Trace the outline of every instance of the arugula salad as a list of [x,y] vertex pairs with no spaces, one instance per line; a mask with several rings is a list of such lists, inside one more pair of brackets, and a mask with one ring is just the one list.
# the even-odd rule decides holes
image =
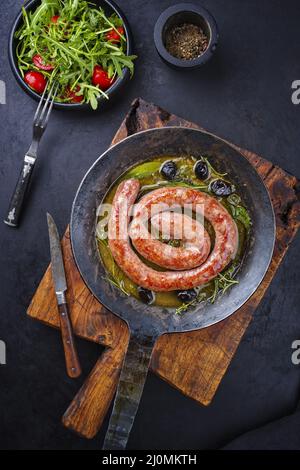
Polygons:
[[55,80],[59,86],[56,101],[64,103],[89,103],[93,109],[97,109],[99,96],[108,99],[107,91],[118,77],[123,77],[123,68],[128,68],[132,76],[135,56],[126,56],[126,38],[122,20],[116,13],[108,17],[103,10],[92,3],[84,0],[42,0],[38,8],[32,12],[27,12],[23,6],[23,23],[15,36],[18,40],[16,53],[19,70],[25,82],[35,91],[40,94]]

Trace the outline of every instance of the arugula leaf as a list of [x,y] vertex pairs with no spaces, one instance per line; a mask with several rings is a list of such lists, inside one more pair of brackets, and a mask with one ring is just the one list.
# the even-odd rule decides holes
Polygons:
[[[54,80],[58,82],[59,88],[56,101],[63,102],[70,102],[71,97],[67,96],[66,89],[69,88],[75,91],[77,84],[83,96],[83,102],[89,103],[94,110],[98,105],[98,98],[102,96],[107,99],[107,94],[98,88],[92,86],[92,78],[94,67],[97,64],[107,71],[110,78],[118,76],[123,77],[123,68],[128,68],[132,77],[134,70],[134,62],[136,55],[126,56],[126,39],[121,33],[119,42],[115,43],[107,40],[107,31],[115,30],[122,25],[122,21],[116,13],[108,17],[102,9],[85,0],[43,0],[35,11],[27,12],[23,7],[23,24],[14,36],[19,40],[16,49],[16,53],[20,72],[23,77],[25,72],[31,70],[38,70],[48,78],[49,87]],[[40,55],[45,63],[54,65],[54,71],[42,71],[32,63],[32,59],[35,54]],[[52,21],[53,15],[58,16],[57,22]]]

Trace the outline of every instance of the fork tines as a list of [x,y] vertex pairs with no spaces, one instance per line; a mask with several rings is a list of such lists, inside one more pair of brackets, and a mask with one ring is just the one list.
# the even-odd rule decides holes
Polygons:
[[53,82],[47,97],[43,106],[42,106],[45,96],[47,87],[45,87],[45,89],[42,95],[34,117],[34,126],[38,126],[44,130],[48,122],[49,118],[53,105],[55,97],[57,93],[59,84],[55,82]]

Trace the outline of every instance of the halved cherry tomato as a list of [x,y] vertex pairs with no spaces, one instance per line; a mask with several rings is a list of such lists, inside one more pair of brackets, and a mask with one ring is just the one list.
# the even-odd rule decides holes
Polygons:
[[53,23],[57,23],[58,19],[59,19],[60,15],[54,15],[53,17],[52,15],[51,22]]
[[[115,43],[120,42],[121,38],[119,34],[113,29],[111,31],[107,32],[106,37],[107,40],[113,43]],[[122,27],[118,27],[117,30],[121,35],[124,35],[124,28]]]
[[76,93],[80,90],[80,86],[78,84],[75,88],[75,90],[70,90],[72,89],[68,86],[66,90],[66,94],[68,98],[69,98],[72,103],[80,103],[83,101],[84,97],[83,95],[77,95]]
[[113,78],[109,78],[108,73],[102,68],[98,65],[95,65],[93,73],[92,80],[93,85],[98,86],[102,90],[106,90],[113,84],[114,80]]
[[24,79],[27,84],[36,92],[42,94],[47,84],[47,81],[43,74],[39,72],[35,71],[29,71],[25,73]]
[[38,54],[37,54],[33,56],[32,60],[34,64],[37,67],[42,70],[50,71],[54,69],[54,66],[51,64],[45,64],[42,57]]

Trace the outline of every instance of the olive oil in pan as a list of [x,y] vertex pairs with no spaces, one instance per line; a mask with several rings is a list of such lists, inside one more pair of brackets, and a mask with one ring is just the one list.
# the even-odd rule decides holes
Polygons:
[[[203,181],[195,175],[195,165],[197,161],[194,157],[184,155],[180,157],[176,156],[165,155],[132,167],[119,177],[109,189],[102,203],[112,204],[116,190],[121,181],[131,178],[139,179],[141,187],[138,198],[151,191],[160,187],[177,185],[196,189],[211,194],[210,185],[213,181],[224,181],[232,189],[233,195],[217,198],[233,216],[236,222],[239,234],[239,243],[236,256],[230,265],[218,277],[199,289],[197,300],[191,303],[191,307],[200,301],[214,301],[216,296],[236,282],[234,278],[241,265],[248,241],[251,222],[248,212],[237,193],[224,174],[218,173],[211,165],[207,159],[203,158],[204,165],[207,165],[209,177]],[[121,290],[124,294],[133,296],[140,300],[138,286],[128,278],[115,262],[109,248],[107,239],[97,238],[99,251],[102,261],[107,272],[107,281]],[[155,293],[155,299],[154,304],[164,307],[176,308],[178,313],[182,313],[190,306],[178,298],[176,291]],[[177,168],[176,176],[171,180],[166,179],[161,170],[163,164],[168,161],[174,162]],[[205,218],[205,227],[209,234],[212,242],[212,248],[214,243],[214,230]],[[149,266],[159,271],[164,269],[143,258],[140,254],[136,252],[143,262]],[[177,240],[168,242],[178,247]],[[222,189],[222,184],[218,186]]]

